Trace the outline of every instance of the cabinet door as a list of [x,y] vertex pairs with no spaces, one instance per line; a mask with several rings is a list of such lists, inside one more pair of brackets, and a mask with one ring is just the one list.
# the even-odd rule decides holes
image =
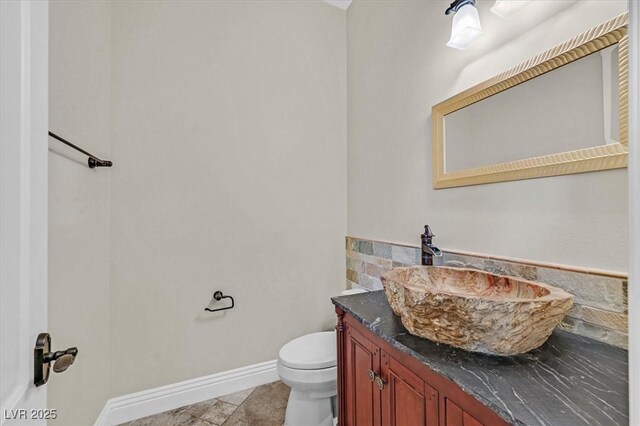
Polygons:
[[375,380],[379,373],[379,349],[370,341],[347,324],[346,333],[345,364],[344,368],[345,380],[345,419],[345,426],[380,426],[380,393],[376,387]]
[[376,383],[381,387],[383,424],[393,426],[438,426],[438,392],[430,386],[395,359],[382,350],[381,357],[381,377],[382,383]]
[[483,426],[483,424],[450,400],[447,398],[443,398],[443,403],[445,415],[444,416],[444,426]]

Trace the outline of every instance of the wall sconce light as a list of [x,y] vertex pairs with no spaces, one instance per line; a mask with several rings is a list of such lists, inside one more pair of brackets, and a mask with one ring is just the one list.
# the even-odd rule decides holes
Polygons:
[[490,11],[504,19],[508,18],[516,13],[526,6],[531,3],[531,0],[497,0],[493,6],[491,7]]
[[450,40],[448,41],[447,46],[458,49],[464,50],[481,36],[483,32],[481,28],[478,11],[475,7],[475,0],[455,0],[444,13],[447,15],[454,13],[451,36]]

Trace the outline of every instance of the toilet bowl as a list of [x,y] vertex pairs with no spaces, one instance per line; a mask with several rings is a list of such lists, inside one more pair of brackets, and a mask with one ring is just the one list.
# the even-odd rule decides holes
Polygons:
[[[281,380],[291,388],[285,416],[285,426],[333,426],[337,412],[335,404],[337,392],[337,366],[336,335],[334,331],[307,334],[297,338],[284,345],[279,352],[277,370]],[[360,293],[366,290],[345,290],[341,295]]]

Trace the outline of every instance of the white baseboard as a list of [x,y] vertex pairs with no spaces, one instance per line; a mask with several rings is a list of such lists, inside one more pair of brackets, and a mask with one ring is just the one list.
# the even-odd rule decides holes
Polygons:
[[114,398],[108,400],[95,423],[96,426],[112,426],[139,418],[207,400],[261,385],[273,382],[279,379],[277,372],[277,361],[273,360],[198,378]]

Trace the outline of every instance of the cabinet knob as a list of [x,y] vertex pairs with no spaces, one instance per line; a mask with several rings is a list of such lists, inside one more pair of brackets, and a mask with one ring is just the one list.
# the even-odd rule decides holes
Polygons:
[[368,374],[369,379],[373,382],[376,378],[376,373],[370,369],[367,374]]
[[375,380],[376,384],[377,384],[380,391],[382,391],[383,390],[386,383],[386,381],[380,377],[376,377]]

